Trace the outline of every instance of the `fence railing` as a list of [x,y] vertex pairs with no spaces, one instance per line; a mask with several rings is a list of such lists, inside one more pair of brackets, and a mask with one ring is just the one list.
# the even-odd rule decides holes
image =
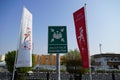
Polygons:
[[[56,73],[48,73],[42,72],[38,72],[36,73],[32,73],[22,74],[18,74],[16,80],[20,80],[20,77],[23,76],[24,76],[24,79],[27,80],[56,80]],[[113,80],[112,76],[113,74],[109,73],[94,73],[96,74],[92,74],[92,80]],[[79,78],[80,78],[78,74],[73,74],[65,73],[61,73],[61,80],[80,80]],[[12,79],[12,75],[9,73],[0,73],[0,80],[11,80]],[[114,73],[114,78],[114,80],[120,80],[120,73]],[[82,79],[81,80],[91,80],[89,78],[89,74],[84,74],[86,75],[82,75]]]

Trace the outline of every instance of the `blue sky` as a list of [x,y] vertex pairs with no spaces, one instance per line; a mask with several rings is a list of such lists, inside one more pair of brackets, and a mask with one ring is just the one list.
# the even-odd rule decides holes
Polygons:
[[33,14],[33,37],[34,49],[34,53],[39,54],[47,54],[48,33],[48,26],[67,26],[68,50],[73,50],[77,48],[78,48],[76,40],[75,29],[73,18],[73,13],[77,10],[81,8],[84,4],[85,3],[87,4],[86,8],[87,18],[88,36],[89,48],[90,55],[92,55],[100,52],[99,49],[99,43],[103,44],[102,45],[102,52],[104,53],[109,52],[120,53],[120,4],[119,6],[120,0],[0,0],[0,54],[4,54],[8,52],[9,51],[16,50],[19,36],[19,32],[21,19],[23,5],[24,6]]

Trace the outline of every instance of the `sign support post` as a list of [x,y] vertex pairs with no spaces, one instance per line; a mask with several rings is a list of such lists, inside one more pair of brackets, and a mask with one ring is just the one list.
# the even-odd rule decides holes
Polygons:
[[56,73],[57,77],[56,80],[60,80],[60,60],[59,53],[57,53],[56,56]]

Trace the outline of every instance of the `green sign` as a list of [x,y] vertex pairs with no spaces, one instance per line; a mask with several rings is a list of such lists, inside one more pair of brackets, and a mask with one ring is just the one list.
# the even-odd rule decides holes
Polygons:
[[49,26],[48,29],[48,53],[67,53],[67,37],[66,26]]

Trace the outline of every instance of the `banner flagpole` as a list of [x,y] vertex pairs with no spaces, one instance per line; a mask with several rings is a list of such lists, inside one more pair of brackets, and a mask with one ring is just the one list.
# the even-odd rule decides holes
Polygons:
[[16,68],[17,57],[18,55],[17,56],[18,52],[18,44],[17,47],[15,58],[13,70],[12,80],[14,80],[14,79]]
[[[14,80],[14,79],[16,68],[21,67],[31,67],[32,65],[32,61],[31,57],[32,59],[32,55],[31,55],[33,50],[32,49],[32,14],[24,7],[23,6],[23,10],[21,22],[20,26],[19,35],[17,46],[17,50],[14,63],[13,73],[12,80]],[[23,56],[26,57],[28,58],[23,58]]]
[[[21,30],[22,26],[21,28],[22,22],[22,18],[21,20],[19,32],[17,44],[17,47],[16,52],[14,65],[13,70],[12,80],[14,80],[15,73],[16,69],[16,65],[18,53],[19,42],[20,38],[20,34],[22,29]],[[22,12],[22,16],[23,18],[23,14]]]
[[89,52],[90,52],[89,49],[89,44],[88,32],[87,34],[88,30],[88,29],[87,25],[88,27],[87,22],[87,17],[86,13],[87,15],[86,11],[87,13],[86,8],[86,3],[84,4],[85,12],[85,16],[86,28],[87,39],[88,39],[87,41],[88,45],[88,52],[89,64],[89,72],[90,76],[89,74],[90,80],[92,80],[92,76],[91,67],[91,60]]
[[15,65],[16,67],[17,56],[17,52],[16,50],[15,60],[13,70],[12,80],[14,80],[14,78],[16,69]]

